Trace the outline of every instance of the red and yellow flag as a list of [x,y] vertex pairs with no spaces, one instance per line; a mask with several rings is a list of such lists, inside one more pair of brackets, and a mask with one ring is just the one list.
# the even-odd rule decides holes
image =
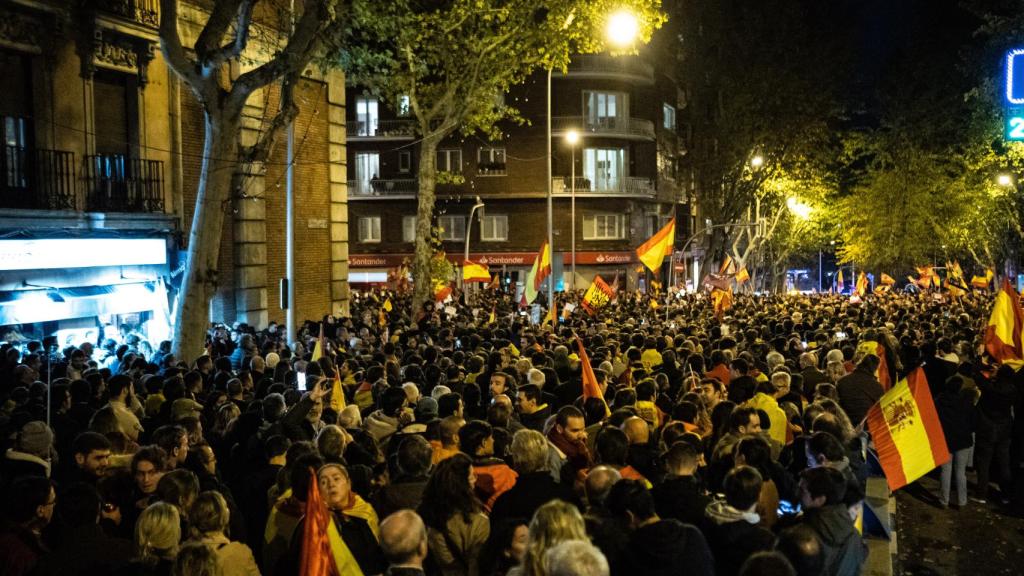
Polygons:
[[971,284],[972,288],[985,289],[989,288],[991,281],[991,279],[985,276],[972,276]]
[[1021,307],[1019,297],[1010,284],[1009,279],[1004,279],[1003,285],[995,300],[984,338],[985,349],[988,354],[1001,363],[1008,363],[1017,368],[1024,364],[1024,344],[1022,344],[1022,330],[1024,330],[1024,312]]
[[321,497],[319,489],[317,475],[314,470],[310,468],[309,490],[307,498],[300,556],[299,573],[312,576],[335,576],[337,572],[329,540],[328,531],[331,521],[329,512]]
[[545,317],[542,322],[542,325],[551,322],[553,326],[557,326],[557,302],[554,302],[550,309],[548,311]]
[[330,399],[330,408],[336,413],[340,413],[347,405],[343,387],[340,377],[340,370],[337,366],[335,369],[332,385],[332,391]]
[[665,256],[671,254],[674,243],[675,235],[675,218],[672,218],[664,227],[653,236],[641,245],[636,251],[639,259],[646,267],[652,271],[657,271],[661,265]]
[[722,262],[720,266],[719,275],[726,275],[733,264],[733,260],[731,256],[727,254]]
[[315,362],[323,356],[324,346],[324,332],[323,323],[320,323],[319,334],[318,338],[314,347],[311,358],[311,362]]
[[737,285],[741,285],[749,280],[750,278],[749,272],[747,271],[746,267],[742,267],[736,274],[734,278],[737,284]]
[[386,312],[390,312],[393,310],[393,306],[391,301],[389,297],[384,301],[382,307]]
[[436,302],[442,302],[450,298],[452,293],[452,289],[450,285],[442,284],[435,287],[435,298]]
[[711,296],[713,304],[714,315],[719,319],[723,317],[725,312],[732,307],[733,295],[731,288],[724,290],[716,288],[711,291]]
[[578,354],[581,366],[583,386],[583,393],[582,394],[584,401],[589,398],[598,398],[604,403],[606,411],[606,416],[610,415],[610,410],[606,402],[595,374],[588,355],[581,339],[577,337]]
[[536,298],[543,280],[547,278],[551,273],[551,264],[550,247],[546,239],[542,245],[539,252],[535,258],[531,269],[527,276],[524,286],[524,296],[526,305],[531,304]]
[[487,287],[489,289],[499,289],[500,285],[499,274],[495,273],[490,283]]
[[883,398],[869,410],[866,420],[890,489],[896,490],[912,482],[948,461],[950,456],[924,372],[922,368],[918,368],[881,397]]
[[857,347],[858,352],[874,355],[879,359],[879,365],[876,371],[875,375],[883,389],[887,391],[892,388],[892,378],[889,370],[886,352],[886,348],[878,342],[870,340],[859,343]]
[[856,284],[855,288],[857,295],[862,297],[866,296],[869,284],[865,271],[861,271],[859,275]]
[[844,285],[844,280],[843,271],[839,270],[837,274],[837,291],[842,292]]
[[896,283],[895,279],[887,274],[882,273],[880,277],[880,281],[882,285],[891,286]]
[[611,300],[614,294],[611,288],[603,280],[599,275],[597,275],[585,294],[581,303],[584,308],[590,315],[594,315],[596,311],[607,305]]
[[491,278],[488,267],[486,265],[474,262],[468,259],[465,259],[463,265],[463,283],[485,282],[489,282]]

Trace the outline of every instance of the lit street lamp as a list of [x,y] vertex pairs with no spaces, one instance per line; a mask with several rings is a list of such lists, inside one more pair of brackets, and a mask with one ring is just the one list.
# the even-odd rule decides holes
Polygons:
[[[479,196],[475,196],[475,203],[472,207],[469,214],[469,218],[466,231],[464,247],[464,253],[463,268],[469,259],[470,249],[470,243],[473,219],[474,214],[478,209],[482,210],[485,206]],[[468,293],[469,286],[463,282],[463,290]]]
[[568,131],[565,136],[565,140],[571,146],[571,290],[575,291],[576,269],[576,237],[575,184],[575,152],[576,146],[579,141],[579,133],[574,129]]
[[997,184],[1002,187],[1009,187],[1013,185],[1014,181],[1013,177],[1009,174],[1005,173],[1002,173],[997,176]]

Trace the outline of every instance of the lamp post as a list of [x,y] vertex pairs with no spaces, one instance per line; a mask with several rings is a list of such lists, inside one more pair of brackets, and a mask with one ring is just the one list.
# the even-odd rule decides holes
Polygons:
[[[463,268],[469,259],[469,254],[473,217],[476,210],[483,209],[485,205],[481,200],[479,196],[475,196],[475,203],[472,207],[469,214],[469,220],[467,224],[466,234],[464,246],[464,253]],[[463,282],[463,290],[468,292],[468,286]]]
[[566,134],[565,138],[571,149],[571,290],[575,291],[576,271],[576,237],[575,184],[575,149],[576,145],[579,141],[579,133],[575,130],[569,130]]

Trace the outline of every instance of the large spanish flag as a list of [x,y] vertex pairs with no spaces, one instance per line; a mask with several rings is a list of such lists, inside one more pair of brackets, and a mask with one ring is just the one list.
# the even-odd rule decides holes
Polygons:
[[544,279],[551,274],[551,264],[550,247],[546,239],[541,247],[539,252],[535,258],[531,269],[527,276],[524,286],[524,296],[526,305],[530,304],[536,299],[541,285]]
[[918,368],[883,395],[879,402],[870,409],[867,416],[867,425],[873,440],[890,489],[896,490],[916,480],[949,460],[950,456],[924,372],[922,368]]
[[1022,345],[1022,330],[1024,330],[1024,313],[1021,308],[1019,297],[1010,284],[1009,279],[1004,279],[1002,287],[996,297],[986,331],[984,341],[986,352],[1001,363],[1009,363],[1016,368],[1024,363],[1024,345]]
[[866,354],[871,354],[875,356],[879,359],[879,365],[876,371],[875,375],[884,390],[889,390],[892,386],[892,375],[889,369],[887,358],[886,348],[878,342],[872,340],[861,342],[857,347],[857,351]]
[[489,282],[491,278],[488,267],[485,265],[474,262],[468,259],[465,259],[463,265],[463,283],[484,282]]
[[735,274],[734,278],[737,284],[737,285],[741,285],[749,280],[750,276],[748,271],[746,267],[744,266]]
[[641,245],[636,251],[641,262],[649,269],[653,272],[658,270],[662,263],[665,256],[671,254],[674,243],[675,235],[675,220],[673,217],[664,227],[653,236]]
[[858,296],[862,297],[866,296],[869,284],[866,273],[862,271],[859,275],[855,286],[855,290]]
[[306,512],[301,545],[299,574],[306,576],[364,576],[352,553],[344,542],[320,494],[316,473],[311,473],[309,493],[306,504]]
[[584,401],[589,398],[598,398],[604,403],[606,411],[606,416],[610,414],[610,410],[606,402],[595,374],[588,355],[581,339],[577,336],[578,355],[581,366],[583,386],[582,394]]

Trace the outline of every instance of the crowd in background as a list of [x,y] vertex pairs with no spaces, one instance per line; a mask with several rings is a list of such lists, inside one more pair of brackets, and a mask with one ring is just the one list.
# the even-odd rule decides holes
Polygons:
[[[57,351],[54,341],[6,343],[0,351],[3,522],[0,531],[0,575],[185,574],[286,576],[300,573],[309,489],[316,486],[348,555],[336,556],[336,574],[551,575],[857,575],[865,562],[866,548],[858,528],[868,473],[865,415],[881,396],[880,365],[892,382],[923,365],[953,459],[941,469],[940,507],[968,506],[967,466],[971,459],[978,478],[972,496],[982,504],[1010,504],[1024,446],[1019,375],[1008,367],[987,366],[979,347],[991,298],[980,294],[949,302],[926,295],[892,294],[854,305],[840,296],[738,296],[725,316],[717,316],[705,295],[682,296],[666,308],[629,292],[593,316],[578,308],[557,323],[531,324],[509,295],[489,291],[413,311],[408,296],[376,290],[355,295],[351,316],[304,323],[291,347],[282,327],[212,326],[204,354],[177,358],[171,342],[84,343]],[[584,391],[582,362],[588,360],[604,399]],[[580,294],[559,294],[561,304],[577,302]]]

